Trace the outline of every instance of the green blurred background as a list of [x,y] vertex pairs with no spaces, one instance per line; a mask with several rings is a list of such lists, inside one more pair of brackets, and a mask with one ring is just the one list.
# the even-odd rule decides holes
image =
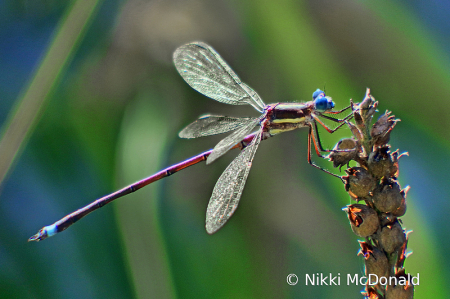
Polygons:
[[[445,298],[444,278],[450,276],[450,258],[444,254],[450,246],[448,161],[450,131],[448,121],[450,81],[450,3],[442,0],[426,1],[206,1],[196,0],[174,1],[99,1],[0,1],[0,117],[3,135],[0,161],[4,170],[11,164],[0,191],[0,298],[360,298],[361,286],[346,286],[343,278],[348,274],[364,274],[362,257],[355,257],[359,247],[341,208],[351,201],[338,180],[307,165],[307,129],[289,132],[262,142],[254,161],[239,209],[225,227],[212,237],[206,234],[204,226],[206,207],[216,180],[238,152],[231,152],[210,166],[196,165],[124,198],[90,215],[63,233],[39,243],[26,243],[27,239],[39,229],[94,200],[170,165],[213,147],[223,136],[217,136],[195,140],[180,140],[177,132],[202,114],[211,113],[235,116],[258,116],[251,107],[225,105],[209,99],[192,90],[177,73],[172,63],[172,53],[179,45],[200,39],[213,46],[233,68],[239,76],[259,93],[266,103],[310,100],[313,90],[325,87],[339,109],[348,105],[350,97],[360,102],[368,86],[379,103],[380,112],[390,109],[400,120],[391,137],[392,148],[410,152],[400,162],[400,182],[403,187],[410,185],[407,214],[402,218],[405,228],[413,230],[408,248],[415,253],[405,263],[407,272],[421,277],[415,298]],[[304,286],[305,273],[341,274],[342,286]],[[330,149],[340,138],[351,136],[350,131],[345,128],[332,135],[321,130],[324,145]],[[293,272],[301,279],[296,286],[288,286],[286,276]],[[23,141],[19,150],[11,149],[15,138]],[[314,157],[319,164],[330,169],[331,164]]]

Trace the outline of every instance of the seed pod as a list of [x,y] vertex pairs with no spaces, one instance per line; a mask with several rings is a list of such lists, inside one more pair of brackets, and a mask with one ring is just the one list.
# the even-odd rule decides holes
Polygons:
[[[376,106],[377,108],[378,102],[374,102],[372,106],[370,107],[369,108],[366,114],[366,118],[372,118],[372,117],[377,111]],[[372,99],[374,100],[373,96]]]
[[388,143],[390,138],[390,133],[396,124],[400,119],[395,119],[394,115],[390,116],[391,112],[386,110],[385,114],[379,117],[376,123],[373,125],[370,133],[373,140],[373,143],[376,147],[384,145]]
[[378,148],[374,151],[369,154],[368,163],[368,168],[370,172],[375,178],[379,179],[385,176],[390,177],[393,171],[395,174],[397,167],[394,171],[395,164],[393,160],[391,155],[389,155],[389,146],[384,146]]
[[396,210],[392,212],[392,215],[399,217],[403,216],[406,212],[407,207],[406,202],[406,195],[410,188],[410,186],[408,186],[406,187],[400,191],[400,194],[402,197],[401,203],[399,208]]
[[399,284],[395,285],[388,285],[386,289],[386,299],[412,299],[414,296],[414,285],[411,283],[407,282],[408,281],[408,276],[405,272],[405,269],[402,269],[396,273],[395,276],[399,282],[400,280],[406,281],[406,283]]
[[354,111],[354,118],[356,125],[359,129],[361,131],[365,131],[366,129],[366,125],[365,127],[364,121],[359,111]]
[[[357,148],[357,144],[355,140],[351,138],[346,138],[341,140],[340,140],[333,149],[333,151],[328,157],[330,161],[333,161],[333,165],[334,167],[338,167],[339,165],[339,169],[343,166],[348,164],[351,160],[355,159],[358,150]],[[350,150],[348,151],[342,151],[340,152],[335,150]]]
[[359,129],[352,123],[351,122],[347,122],[348,125],[352,133],[356,139],[357,140],[361,141],[362,139],[363,141],[363,135]]
[[405,241],[402,245],[397,252],[397,260],[395,266],[395,268],[399,269],[402,268],[406,259],[409,255],[406,251],[407,249],[407,247],[409,235],[412,231],[408,231],[406,232],[405,233]]
[[400,157],[404,155],[408,155],[408,153],[403,153],[399,155],[399,151],[397,149],[395,152],[391,153],[391,159],[393,162],[393,166],[391,167],[390,174],[389,172],[390,177],[394,177],[397,178],[399,174],[399,166],[398,161]]
[[370,274],[374,274],[379,278],[385,276],[389,273],[389,263],[387,258],[385,254],[379,249],[365,242],[359,241],[361,248],[358,254],[364,255],[365,263],[365,273],[368,278]]
[[380,238],[379,238],[381,246],[384,250],[384,251],[388,253],[392,253],[397,250],[403,245],[406,240],[405,234],[399,223],[395,222],[394,224],[385,226],[381,229]]
[[406,286],[401,285],[393,286],[387,286],[386,297],[384,298],[389,299],[413,299],[414,297],[414,285],[410,284]]
[[353,167],[346,170],[348,176],[344,177],[344,180],[346,180],[346,190],[352,194],[356,198],[363,198],[369,196],[370,192],[372,192],[376,185],[375,181],[371,174],[365,169],[361,167]]
[[381,185],[380,185],[374,190],[372,199],[375,206],[379,211],[387,213],[391,213],[398,212],[402,205],[403,197],[400,191],[400,186],[396,181],[392,180],[384,180]]
[[363,100],[360,104],[359,106],[361,110],[365,110],[369,109],[369,108],[373,103],[374,98],[370,95],[370,89],[368,88],[367,87],[365,96]]
[[362,291],[361,293],[364,297],[364,299],[384,299],[384,297],[377,292],[373,287],[366,286],[366,291]]
[[375,210],[365,205],[361,204],[352,204],[343,209],[343,210],[347,212],[350,223],[352,229],[355,234],[361,237],[366,237],[374,234],[378,229],[380,225],[378,216]]
[[359,112],[364,122],[369,123],[371,122],[372,117],[377,110],[376,109],[378,102],[376,102],[374,97],[370,94],[370,90],[371,89],[367,88],[365,97],[359,106]]

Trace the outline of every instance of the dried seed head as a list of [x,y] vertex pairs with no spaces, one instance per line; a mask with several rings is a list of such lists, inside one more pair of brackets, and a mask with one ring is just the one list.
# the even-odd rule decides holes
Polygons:
[[[388,285],[386,289],[386,299],[412,299],[414,294],[414,285],[408,281],[408,275],[406,274],[404,269],[401,269],[397,274],[396,272],[395,276],[399,282],[399,284],[395,285]],[[404,282],[406,283],[400,283],[400,281]]]
[[366,127],[364,123],[364,121],[359,111],[354,111],[354,118],[356,125],[359,129],[360,131],[364,131]]
[[405,234],[405,240],[401,247],[399,249],[397,253],[397,261],[395,265],[395,268],[400,269],[402,268],[406,259],[406,258],[411,254],[406,252],[409,235],[412,231],[407,231]]
[[385,114],[381,115],[375,124],[373,125],[370,133],[373,140],[373,144],[377,147],[384,145],[388,143],[390,138],[390,133],[398,121],[400,121],[399,119],[395,119],[394,115],[390,116],[391,112],[386,110]]
[[358,254],[364,255],[365,263],[365,273],[367,277],[370,274],[375,274],[378,278],[385,276],[389,273],[389,263],[387,258],[385,254],[378,248],[371,245],[366,242],[359,241],[361,248]]
[[365,96],[363,100],[359,105],[359,108],[363,110],[365,109],[366,110],[370,108],[368,107],[371,107],[374,101],[374,99],[370,94],[370,89],[368,88],[367,87]]
[[366,114],[366,118],[372,118],[373,116],[377,111],[376,106],[377,108],[378,102],[376,102],[370,107],[369,108]]
[[408,151],[401,154],[400,155],[398,150],[397,150],[391,154],[391,158],[394,163],[394,164],[391,170],[390,176],[393,177],[398,177],[399,173],[399,167],[398,163],[399,159],[403,156],[409,156],[409,155]]
[[393,253],[393,252],[398,250],[403,245],[406,240],[406,236],[403,230],[398,222],[393,223],[395,224],[385,226],[381,229],[380,238],[379,238],[381,246],[385,252],[389,253]]
[[406,187],[400,191],[400,195],[402,196],[402,200],[400,205],[398,209],[392,212],[392,215],[399,217],[403,216],[406,212],[407,207],[406,202],[406,195],[410,188],[410,186],[408,186]]
[[368,163],[368,168],[371,174],[377,179],[384,177],[390,177],[392,173],[396,173],[398,168],[398,163],[394,163],[397,161],[394,161],[392,155],[389,154],[389,146],[384,146],[378,148],[374,151],[369,154]]
[[365,169],[361,167],[353,167],[345,170],[349,176],[345,176],[344,179],[346,182],[346,189],[353,197],[358,198],[363,198],[369,196],[370,192],[374,190],[376,183],[374,179],[370,173]]
[[365,97],[358,107],[359,109],[359,114],[360,114],[363,121],[369,124],[372,118],[372,117],[377,110],[376,109],[378,102],[376,102],[374,97],[370,94],[370,90],[371,89],[367,88]]
[[363,100],[359,105],[360,110],[364,110],[366,111],[372,108],[376,108],[376,107],[378,104],[378,102],[376,102],[374,97],[372,96],[370,92],[370,88],[366,88],[366,92],[365,96]]
[[382,181],[382,183],[374,190],[372,199],[375,206],[379,211],[387,213],[392,213],[399,212],[402,207],[402,202],[404,198],[400,191],[400,186],[395,180],[387,179]]
[[414,297],[414,285],[410,284],[409,284],[405,286],[403,285],[391,286],[387,286],[386,297],[386,299],[413,299]]
[[397,149],[395,152],[391,153],[391,159],[393,163],[393,164],[390,170],[389,176],[397,178],[399,173],[399,166],[398,161],[400,157],[404,155],[408,155],[408,153],[404,153],[400,155],[399,154]]
[[377,292],[373,287],[366,286],[367,291],[362,291],[361,294],[366,297],[363,298],[367,299],[384,299],[384,297]]
[[[409,188],[402,189],[396,180],[399,174],[399,165],[398,161],[401,156],[398,151],[391,153],[389,144],[390,134],[398,121],[388,110],[372,125],[372,119],[377,110],[378,102],[370,95],[370,89],[367,89],[364,99],[358,104],[352,104],[354,122],[346,121],[354,137],[353,139],[343,139],[336,145],[335,149],[343,149],[356,148],[355,153],[343,152],[333,152],[329,156],[335,167],[347,164],[350,160],[354,160],[358,166],[347,169],[347,175],[343,177],[346,189],[351,197],[357,201],[362,200],[366,205],[358,204],[348,205],[345,209],[353,231],[359,236],[365,238],[365,242],[360,241],[361,249],[359,253],[364,255],[366,276],[375,275],[379,278],[386,278],[390,284],[394,284],[393,275],[404,275],[403,265],[407,256],[406,251],[408,240],[408,233],[404,231],[398,218],[406,212],[406,194]],[[391,285],[387,287],[380,281],[376,286],[366,285],[363,294],[367,299],[380,299],[413,298],[413,286],[398,281],[398,286]]]
[[356,139],[356,140],[360,141],[363,140],[363,135],[361,131],[352,123],[351,122],[347,122],[347,124],[349,127],[352,133]]
[[361,204],[352,204],[343,209],[343,210],[347,212],[350,223],[352,229],[355,234],[361,237],[366,237],[371,235],[375,233],[378,229],[380,225],[379,220],[377,214],[375,210],[365,205]]
[[[357,144],[354,139],[350,138],[346,138],[339,141],[334,148],[333,151],[328,157],[330,161],[333,161],[333,166],[341,168],[342,166],[347,165],[348,167],[348,163],[356,157],[358,151],[357,146]],[[337,150],[350,150],[348,151],[335,151]]]
[[378,293],[373,287],[366,286],[366,292],[365,290],[361,291],[361,293],[364,297],[364,299],[384,299],[384,297],[379,294]]

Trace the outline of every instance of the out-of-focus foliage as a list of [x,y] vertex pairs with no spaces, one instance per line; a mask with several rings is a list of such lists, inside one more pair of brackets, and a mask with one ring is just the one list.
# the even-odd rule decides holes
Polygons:
[[[41,243],[26,243],[27,238],[41,228],[101,196],[214,146],[221,136],[182,141],[177,136],[178,131],[202,114],[211,113],[235,116],[258,115],[251,107],[223,105],[194,92],[176,72],[171,60],[173,50],[186,42],[201,40],[213,46],[233,68],[239,76],[259,93],[266,103],[310,100],[313,91],[324,86],[339,108],[347,106],[350,98],[361,101],[367,86],[380,103],[379,112],[389,109],[401,120],[391,138],[391,145],[411,154],[400,159],[401,185],[411,185],[404,227],[413,229],[408,246],[414,253],[406,262],[407,272],[421,275],[415,298],[444,298],[444,278],[450,276],[449,261],[442,249],[449,248],[448,160],[445,154],[449,152],[450,71],[449,4],[444,1],[200,1],[112,1],[104,0],[95,12],[80,43],[74,45],[72,57],[48,96],[37,125],[29,129],[29,138],[19,153],[0,191],[0,298],[359,298],[362,286],[346,285],[346,275],[363,274],[363,266],[356,256],[358,245],[341,208],[350,202],[339,181],[309,166],[306,161],[306,132],[298,130],[271,138],[260,145],[238,210],[226,226],[212,237],[204,229],[206,207],[215,182],[238,152],[231,152],[210,166],[200,164],[154,184],[95,212],[64,232]],[[57,29],[69,6],[60,1],[1,1],[0,7],[0,119],[5,131],[7,117],[34,79],[35,72],[55,38]],[[341,286],[305,286],[305,274],[341,274]],[[351,136],[346,127],[331,135],[321,130],[324,145],[330,148],[341,138]],[[285,279],[289,273],[296,273],[300,282],[290,287]],[[330,168],[331,164],[314,157],[320,165]]]

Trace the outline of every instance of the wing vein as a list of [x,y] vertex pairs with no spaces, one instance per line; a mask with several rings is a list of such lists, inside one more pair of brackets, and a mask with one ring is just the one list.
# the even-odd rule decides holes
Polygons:
[[224,225],[233,214],[237,208],[250,170],[254,156],[261,140],[262,130],[260,130],[255,136],[251,142],[230,164],[222,174],[215,186],[210,200],[208,205],[206,219],[206,229],[209,234],[213,234]]
[[259,111],[262,112],[265,105],[257,93],[240,80],[236,74],[213,48],[206,44],[201,42],[195,42],[179,47],[174,54],[174,63],[179,73],[190,86],[199,92],[213,99],[223,103],[236,105],[249,104]]

